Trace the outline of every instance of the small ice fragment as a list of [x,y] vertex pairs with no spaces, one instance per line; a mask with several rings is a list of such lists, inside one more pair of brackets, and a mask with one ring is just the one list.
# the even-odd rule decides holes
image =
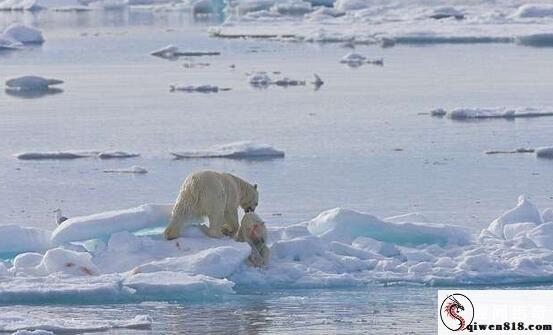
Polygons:
[[107,173],[113,173],[132,174],[144,174],[148,173],[147,169],[144,168],[139,166],[133,166],[129,168],[117,169],[106,169],[102,172]]

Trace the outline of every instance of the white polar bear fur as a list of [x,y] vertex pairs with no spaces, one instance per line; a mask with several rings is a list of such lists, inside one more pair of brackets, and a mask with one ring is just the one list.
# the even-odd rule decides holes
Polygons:
[[205,225],[202,229],[208,236],[218,238],[224,235],[234,236],[239,228],[238,215],[237,210],[239,206],[246,211],[253,211],[257,207],[258,201],[257,185],[253,185],[234,175],[205,170],[188,175],[181,188],[180,193],[173,208],[171,220],[164,233],[166,239],[174,239],[179,237],[182,227],[200,221],[204,216],[209,218],[209,229]]

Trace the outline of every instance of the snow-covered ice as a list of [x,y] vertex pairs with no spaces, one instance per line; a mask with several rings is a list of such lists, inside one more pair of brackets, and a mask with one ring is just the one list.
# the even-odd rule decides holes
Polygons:
[[351,67],[359,67],[364,64],[372,64],[381,66],[385,63],[384,62],[382,58],[374,59],[369,59],[366,57],[357,53],[347,53],[340,61],[340,63],[345,64]]
[[447,111],[441,108],[430,111],[431,116],[446,116],[452,119],[457,120],[484,119],[503,119],[526,118],[553,116],[553,111],[549,108],[535,108],[531,107],[509,108],[504,107],[482,108],[460,107]]
[[172,205],[146,204],[140,206],[122,211],[111,211],[85,216],[72,217],[65,221],[54,230],[52,234],[52,242],[58,244],[76,241],[80,241],[98,238],[108,237],[115,232],[126,231],[135,231],[143,229],[162,226],[168,223],[167,218],[172,208]]
[[[365,285],[369,283],[409,282],[434,285],[507,284],[553,283],[553,209],[540,210],[522,195],[517,205],[496,219],[477,236],[462,227],[428,222],[428,218],[417,212],[381,219],[369,214],[341,208],[325,211],[309,221],[282,227],[268,227],[271,258],[267,269],[253,268],[245,264],[250,252],[248,244],[226,239],[208,239],[197,226],[189,226],[178,239],[167,241],[162,237],[162,229],[169,220],[171,205],[145,205],[131,209],[101,213],[67,220],[53,232],[46,250],[19,253],[15,258],[2,263],[0,271],[0,303],[36,303],[54,301],[116,302],[153,300],[205,300],[233,294],[235,286],[250,287],[314,288]],[[34,240],[19,240],[18,250],[35,249],[25,246],[36,244]],[[0,242],[2,250],[16,250],[7,239]],[[54,328],[37,327],[48,331]]]
[[189,158],[220,158],[243,159],[252,159],[275,158],[284,157],[284,151],[279,150],[270,145],[257,143],[246,141],[237,142],[221,145],[217,145],[206,149],[174,152],[170,153],[178,159]]
[[6,80],[5,85],[10,89],[26,91],[36,91],[47,90],[50,86],[62,84],[63,82],[62,80],[54,79],[49,79],[37,76],[24,76]]
[[15,253],[27,251],[42,251],[46,250],[51,246],[50,239],[50,232],[42,229],[23,227],[15,225],[0,225],[0,253]]
[[5,29],[3,33],[5,37],[12,39],[23,44],[39,44],[45,41],[41,31],[36,28],[20,24],[12,24]]
[[18,335],[40,335],[63,334],[75,334],[79,333],[107,331],[113,329],[151,329],[152,319],[149,315],[137,315],[131,319],[123,319],[107,320],[96,317],[90,317],[81,320],[78,316],[73,318],[65,318],[54,317],[53,313],[38,311],[29,314],[22,305],[22,307],[15,307],[9,311],[4,311],[0,316],[0,332],[5,333],[9,333],[13,332]]
[[67,151],[57,151],[35,152],[22,152],[14,155],[17,159],[24,160],[67,160],[85,158],[114,159],[122,159],[139,157],[141,154],[122,151],[101,151],[89,150],[91,151],[83,150],[71,150]]
[[114,159],[129,158],[133,158],[138,157],[141,155],[137,153],[126,152],[122,151],[103,151],[98,153],[96,157],[102,159]]
[[[540,3],[532,0],[462,1],[433,0],[424,2],[409,2],[398,0],[385,1],[345,0],[337,0],[329,9],[312,6],[312,10],[308,12],[308,5],[302,5],[302,1],[293,1],[294,6],[288,5],[289,1],[239,1],[226,11],[229,15],[225,24],[210,28],[211,35],[219,37],[263,37],[280,40],[291,40],[309,42],[349,42],[355,44],[376,44],[391,46],[395,44],[448,43],[519,43],[525,45],[553,45],[553,39],[544,39],[545,34],[552,34],[549,28],[553,16],[550,3]],[[282,6],[286,8],[301,8],[296,11],[290,10],[269,10],[273,6]],[[305,11],[304,19],[298,19],[296,13]]]

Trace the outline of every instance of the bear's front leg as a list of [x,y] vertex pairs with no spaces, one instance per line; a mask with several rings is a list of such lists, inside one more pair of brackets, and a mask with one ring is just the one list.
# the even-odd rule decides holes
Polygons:
[[170,240],[178,238],[180,235],[180,231],[181,225],[179,224],[170,223],[166,228],[164,232],[164,235],[165,239]]
[[236,209],[232,209],[234,210],[225,210],[224,221],[224,225],[222,228],[222,233],[227,236],[232,237],[234,237],[239,229],[240,226],[238,220],[238,214]]

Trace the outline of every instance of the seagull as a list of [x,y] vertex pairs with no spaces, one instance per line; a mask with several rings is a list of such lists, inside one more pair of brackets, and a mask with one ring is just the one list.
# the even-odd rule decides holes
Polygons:
[[57,208],[59,209],[54,210],[56,222],[57,226],[58,225],[62,224],[64,221],[68,220],[68,218],[62,215],[61,210],[61,209]]

